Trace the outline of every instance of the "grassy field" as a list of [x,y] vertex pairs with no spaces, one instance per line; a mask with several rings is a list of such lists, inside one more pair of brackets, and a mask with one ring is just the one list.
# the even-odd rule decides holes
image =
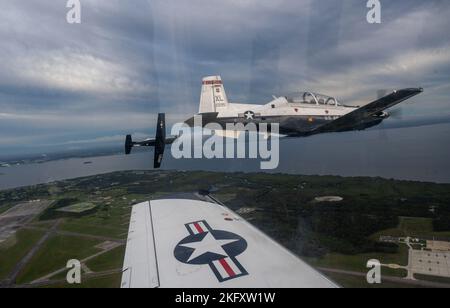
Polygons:
[[406,234],[415,235],[413,234],[428,233],[433,232],[433,228],[432,219],[428,218],[406,217],[400,217],[400,222],[399,229],[400,229]]
[[123,260],[125,253],[125,246],[121,246],[114,249],[87,262],[88,268],[95,272],[99,272],[117,269],[121,269],[123,266]]
[[397,237],[404,237],[408,236],[413,237],[435,237],[450,238],[450,232],[435,232],[433,229],[433,222],[431,218],[411,217],[399,217],[399,223],[398,227],[385,230],[378,232],[372,236],[373,239],[377,239],[381,236],[385,235]]
[[380,284],[368,284],[365,277],[360,277],[337,273],[326,273],[326,276],[330,279],[335,282],[339,285],[345,288],[414,288],[414,286],[399,283],[387,282],[385,281]]
[[98,278],[84,279],[82,275],[81,284],[75,284],[71,285],[67,283],[58,283],[44,287],[47,288],[119,288],[121,283],[121,279],[122,273],[117,273],[119,274],[114,274]]
[[60,269],[66,267],[67,261],[71,259],[76,259],[81,260],[100,251],[94,247],[100,243],[100,241],[90,239],[74,237],[68,237],[56,235],[48,240],[18,276],[17,283],[27,283],[46,275],[47,274]]
[[[353,255],[347,255],[335,253],[330,253],[321,258],[307,258],[306,260],[311,264],[316,267],[339,269],[361,272],[367,272],[368,270],[366,266],[368,261],[372,259],[378,260],[383,264],[397,264],[402,266],[406,266],[408,262],[408,249],[406,245],[402,245],[399,249],[399,252],[395,254],[370,253]],[[382,269],[382,273],[389,276],[403,277],[407,276],[405,270],[394,270],[383,267]]]
[[34,220],[33,222],[29,224],[29,226],[34,228],[49,229],[54,225],[54,221],[46,221],[42,222]]
[[96,206],[95,204],[88,202],[83,202],[79,203],[62,208],[57,210],[57,211],[69,213],[77,213],[77,214],[94,209]]
[[79,222],[75,220],[70,220],[65,222],[60,225],[59,230],[64,231],[73,232],[82,234],[109,237],[119,239],[125,239],[127,236],[127,232],[128,230],[126,225],[124,228],[117,228],[111,227],[107,224],[97,224],[93,223]]
[[28,252],[35,243],[42,237],[44,233],[40,231],[36,231],[32,230],[22,229],[17,232],[16,235],[0,245],[0,280],[5,279],[12,270],[18,261],[22,259]]

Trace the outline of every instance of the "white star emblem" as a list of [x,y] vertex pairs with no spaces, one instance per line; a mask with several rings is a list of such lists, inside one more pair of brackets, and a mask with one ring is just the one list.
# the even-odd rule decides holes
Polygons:
[[251,120],[249,119],[254,119],[254,113],[250,111],[246,112],[244,115],[247,119]]
[[223,246],[238,241],[238,239],[228,240],[216,240],[209,231],[202,240],[198,242],[194,242],[180,245],[181,246],[194,249],[194,251],[187,262],[189,262],[209,252],[220,255],[226,257],[228,254],[224,251]]

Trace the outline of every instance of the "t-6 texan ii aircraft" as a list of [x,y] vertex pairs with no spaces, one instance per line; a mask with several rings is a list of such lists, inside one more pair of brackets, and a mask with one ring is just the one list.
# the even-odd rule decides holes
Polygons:
[[[276,97],[268,103],[262,105],[234,103],[229,102],[220,76],[212,76],[203,78],[202,85],[199,113],[202,117],[202,125],[204,126],[210,123],[220,124],[225,129],[227,124],[241,123],[245,125],[253,122],[258,126],[264,123],[270,128],[271,124],[275,123],[279,124],[279,134],[284,137],[305,137],[323,133],[363,130],[377,125],[390,116],[385,110],[423,92],[423,88],[409,88],[397,90],[362,107],[349,106],[340,104],[336,98],[311,92],[306,92],[290,97]],[[166,138],[164,114],[159,114],[157,128],[156,138],[137,142],[133,141],[131,135],[126,136],[125,151],[128,155],[134,146],[151,146],[155,147],[154,167],[159,169],[163,156],[165,145],[173,143],[178,137],[174,136]],[[195,125],[194,116],[185,122],[192,127]]]

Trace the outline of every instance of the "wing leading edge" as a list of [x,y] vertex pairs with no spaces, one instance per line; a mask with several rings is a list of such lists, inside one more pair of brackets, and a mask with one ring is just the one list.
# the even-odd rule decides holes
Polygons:
[[122,282],[122,288],[153,288],[157,287],[170,288],[278,288],[290,287],[323,288],[334,288],[336,285],[290,252],[255,228],[226,207],[212,203],[190,200],[160,200],[141,203],[133,207],[124,263]]
[[[311,135],[330,132],[338,132],[362,129],[366,128],[372,122],[376,122],[377,120],[376,116],[385,110],[394,106],[406,100],[423,92],[423,88],[409,88],[405,89],[399,90],[357,109],[354,111],[333,121],[323,125],[307,133],[307,135]],[[382,120],[380,117],[379,119],[380,123]]]

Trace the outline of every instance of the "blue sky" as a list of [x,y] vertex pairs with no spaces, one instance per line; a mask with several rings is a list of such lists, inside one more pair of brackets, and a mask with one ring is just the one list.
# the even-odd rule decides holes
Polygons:
[[82,0],[82,25],[66,24],[66,0],[2,0],[0,16],[0,154],[42,152],[63,149],[78,149],[96,145],[121,144],[126,133],[136,133],[141,136],[152,133],[157,112],[166,112],[170,122],[181,121],[197,111],[202,76],[222,74],[229,99],[235,102],[265,103],[273,96],[307,89],[336,96],[341,102],[358,105],[365,104],[376,97],[377,90],[420,86],[425,88],[425,93],[402,106],[402,120],[390,119],[388,125],[394,126],[406,123],[432,123],[450,120],[449,96],[450,90],[450,1],[382,1],[382,25],[369,25],[366,20],[366,1],[358,0],[325,1],[321,0],[296,1],[234,0],[223,1],[117,0]]

